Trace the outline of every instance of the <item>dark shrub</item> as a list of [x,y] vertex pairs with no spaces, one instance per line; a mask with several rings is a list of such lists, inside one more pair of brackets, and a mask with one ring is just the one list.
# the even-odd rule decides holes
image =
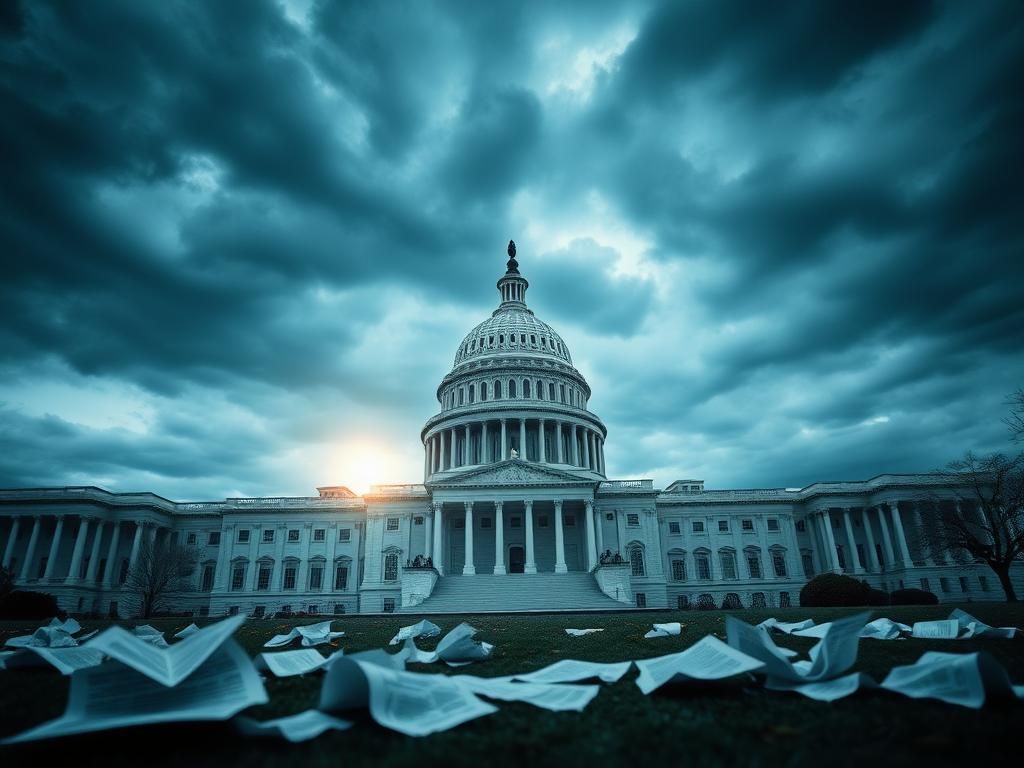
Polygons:
[[908,589],[896,590],[891,593],[891,605],[937,605],[939,601],[938,597],[932,592],[919,589]]
[[722,603],[722,609],[740,609],[742,606],[738,593],[727,593]]
[[873,606],[886,606],[891,604],[890,595],[883,590],[875,589],[869,589],[868,594],[868,605]]
[[45,593],[15,590],[9,593],[0,603],[0,618],[17,619],[35,619],[40,620],[49,619],[57,616],[61,613],[56,600],[52,595]]
[[708,593],[703,593],[698,596],[696,603],[696,608],[703,611],[708,610],[714,610],[716,606],[713,596]]
[[868,604],[870,589],[867,585],[853,578],[838,574],[827,573],[816,576],[803,587],[800,594],[800,605],[804,607],[857,606],[863,606]]

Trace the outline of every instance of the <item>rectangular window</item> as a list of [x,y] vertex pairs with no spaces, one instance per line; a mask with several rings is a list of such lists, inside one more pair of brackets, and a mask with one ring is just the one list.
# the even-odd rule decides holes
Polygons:
[[383,598],[383,613],[395,613],[395,598]]
[[237,531],[237,543],[247,543],[250,541],[250,537],[251,531],[248,529],[242,528]]
[[635,594],[636,606],[638,608],[646,608],[646,597],[645,593],[639,593],[639,592]]
[[414,519],[414,525],[419,526],[423,525],[425,519],[421,516],[415,516]]
[[283,588],[286,590],[294,590],[296,587],[296,577],[297,569],[294,564],[285,565],[283,579]]
[[287,533],[287,543],[296,543],[300,541],[300,529],[289,529]]
[[672,576],[674,581],[686,581],[686,574],[685,561],[682,559],[672,559]]
[[669,533],[673,535],[681,535],[681,524],[677,521],[669,521]]
[[319,615],[319,605],[315,604],[310,604],[308,607],[308,614],[312,616]]
[[343,591],[347,590],[348,566],[337,566],[336,570],[334,590],[338,591]]
[[986,576],[979,576],[979,583],[983,592],[989,592],[989,587],[988,580]]
[[510,517],[510,528],[520,528],[522,524],[521,518],[517,516]]
[[704,533],[705,528],[704,527],[704,521],[692,521],[692,531],[695,533]]
[[322,589],[323,579],[323,565],[311,565],[309,572],[309,587],[310,591],[318,591]]
[[791,598],[789,592],[779,592],[779,606],[783,608],[787,608],[791,607]]
[[326,529],[313,529],[313,542],[324,542],[326,539]]
[[810,578],[815,576],[812,555],[808,553],[803,553],[801,557],[805,577]]
[[751,578],[758,579],[762,578],[761,564],[758,554],[753,552],[748,552],[746,558],[749,572]]
[[253,613],[254,618],[263,618],[265,615],[265,606],[255,606]]
[[703,580],[710,580],[711,576],[710,561],[708,555],[698,555],[695,559],[697,570],[697,578]]
[[947,593],[950,591],[950,586],[949,579],[945,577],[940,577],[940,588],[942,592]]
[[232,571],[232,576],[231,591],[240,591],[243,589],[245,577],[245,565],[236,565]]
[[575,516],[570,514],[564,516],[564,522],[566,527],[575,527]]
[[338,542],[349,542],[351,539],[351,528],[340,528],[339,531]]
[[336,603],[334,609],[334,613],[337,615],[346,613],[346,607],[344,603]]
[[732,580],[737,579],[735,554],[729,550],[728,552],[722,552],[721,555],[722,575],[723,579]]
[[863,544],[856,544],[857,555],[858,561],[860,565],[865,566],[866,564],[866,559],[865,550]]
[[729,521],[725,520],[719,520],[718,523],[718,531],[721,533],[729,533]]
[[549,383],[548,389],[549,397],[548,399],[554,401],[555,399],[555,387],[554,383]]
[[925,591],[930,591],[930,582],[928,578],[921,578],[920,581],[921,585],[921,589]]
[[614,519],[614,513],[606,513],[605,519],[608,521],[613,521]]
[[480,517],[480,529],[491,529],[491,518],[487,517]]
[[627,513],[627,527],[639,527],[640,524],[639,519],[639,513]]
[[274,537],[275,533],[274,529],[264,529],[262,533],[262,539],[263,543],[271,543],[274,541]]
[[208,541],[208,546],[219,546],[221,537],[221,532],[219,531],[209,532]]
[[396,517],[391,517],[387,519],[386,526],[386,531],[398,531],[400,528],[400,519]]
[[259,567],[257,579],[257,590],[262,591],[269,590],[270,586],[272,571],[272,566],[268,564],[260,564]]
[[[806,520],[801,520],[797,521],[795,527],[798,532],[806,532]],[[786,593],[788,597],[788,593]]]
[[203,571],[201,585],[201,590],[204,592],[212,592],[215,573],[215,566],[211,565],[205,565]]
[[677,609],[681,610],[685,610],[689,609],[689,600],[687,595],[683,594],[677,596]]
[[743,519],[741,525],[741,530],[746,532],[750,532],[754,530],[753,519]]
[[194,531],[187,534],[186,541],[186,545],[193,546],[197,544],[197,535]]
[[787,571],[784,553],[778,551],[772,552],[772,558],[773,566],[776,577],[783,578],[787,576]]
[[778,519],[774,518],[768,518],[767,521],[767,531],[779,531],[779,523]]
[[228,612],[229,616],[234,616],[238,615],[239,611],[239,606],[235,605],[229,607]]
[[454,518],[452,524],[454,529],[464,529],[465,525],[465,518],[461,516]]
[[537,519],[538,527],[540,528],[544,528],[548,527],[548,517],[545,515],[539,515]]

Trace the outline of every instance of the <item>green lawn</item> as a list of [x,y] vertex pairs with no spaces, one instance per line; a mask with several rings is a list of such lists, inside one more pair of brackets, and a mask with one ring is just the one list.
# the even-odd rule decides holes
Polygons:
[[[139,728],[0,750],[0,766],[28,764],[60,753],[80,764],[207,766],[238,765],[344,766],[363,765],[418,766],[438,764],[492,768],[501,765],[646,765],[658,759],[666,765],[776,764],[812,766],[906,764],[926,761],[944,764],[1020,759],[1024,703],[990,703],[980,711],[870,691],[832,704],[814,702],[794,694],[772,693],[743,678],[707,686],[670,686],[644,697],[634,685],[635,669],[619,683],[605,687],[583,713],[553,713],[517,703],[498,702],[499,712],[433,736],[412,739],[379,727],[363,714],[352,729],[299,745],[238,736],[228,724],[193,724]],[[642,658],[680,651],[710,632],[723,637],[725,612],[660,612],[637,615],[448,616],[435,619],[445,633],[465,618],[480,630],[478,637],[496,645],[492,658],[460,670],[479,676],[495,676],[538,669],[564,657],[606,662]],[[69,680],[51,670],[0,671],[0,735],[7,736],[59,715],[64,709]],[[861,642],[857,669],[881,679],[890,667],[914,662],[925,650],[989,651],[1008,668],[1014,683],[1024,683],[1024,640],[931,641],[866,641]],[[398,627],[418,620],[419,616],[352,617],[338,619],[333,628],[346,630],[340,646],[351,652],[385,646]],[[261,719],[295,713],[315,705],[322,676],[267,681],[271,702],[248,713]],[[849,609],[804,609],[795,608],[736,612],[751,624],[773,615],[785,621],[811,617],[819,622],[853,612]],[[258,653],[264,640],[292,625],[278,620],[253,620],[235,636],[252,655]],[[1024,625],[1024,606],[976,605],[961,606],[991,625]],[[951,606],[880,609],[873,614],[906,622],[947,617]],[[682,637],[642,639],[652,621],[684,623]],[[29,632],[35,622],[0,622],[0,638]],[[565,627],[604,627],[605,632],[573,639],[564,633]],[[805,652],[814,640],[776,636],[778,643]],[[452,674],[444,665],[410,665],[411,670]],[[151,622],[163,630],[176,630],[188,621],[162,620]],[[435,638],[418,643],[429,650],[437,643]],[[84,621],[86,630],[106,624]]]

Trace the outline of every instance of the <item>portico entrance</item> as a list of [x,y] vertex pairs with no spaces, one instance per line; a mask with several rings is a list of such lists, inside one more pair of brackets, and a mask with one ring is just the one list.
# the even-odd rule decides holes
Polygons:
[[525,556],[523,547],[517,546],[511,546],[508,553],[509,561],[509,573],[514,574],[520,574],[524,572]]

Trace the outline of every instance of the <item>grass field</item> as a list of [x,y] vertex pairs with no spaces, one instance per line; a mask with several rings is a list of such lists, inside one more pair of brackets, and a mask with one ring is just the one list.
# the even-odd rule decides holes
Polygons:
[[[298,745],[237,735],[229,724],[192,724],[136,728],[0,750],[0,766],[36,765],[45,758],[66,757],[76,765],[275,766],[443,765],[493,768],[505,765],[780,765],[806,766],[987,763],[997,760],[1020,764],[1024,703],[996,702],[976,711],[932,701],[916,701],[879,692],[864,693],[832,704],[814,702],[794,694],[772,693],[744,678],[710,685],[668,686],[646,697],[634,685],[635,669],[618,683],[605,686],[583,713],[553,713],[518,703],[497,703],[499,712],[433,736],[413,739],[382,728],[361,714],[353,728]],[[613,661],[651,657],[682,650],[710,632],[724,637],[725,612],[661,612],[638,614],[435,617],[444,632],[466,619],[481,631],[478,637],[496,645],[492,658],[461,670],[481,677],[532,671],[564,658]],[[70,681],[53,670],[0,671],[0,736],[7,736],[62,714]],[[900,641],[862,641],[856,669],[881,679],[892,666],[913,663],[926,649],[965,652],[986,649],[1008,668],[1015,684],[1024,683],[1024,640]],[[316,705],[321,676],[266,681],[271,702],[248,712],[259,720],[295,713]],[[399,627],[417,621],[419,616],[352,617],[337,620],[333,627],[347,632],[340,645],[348,652],[383,647]],[[819,622],[851,613],[851,609],[791,609],[737,612],[751,624],[771,615],[787,621],[811,617]],[[243,627],[235,638],[254,656],[265,640],[292,625],[276,620],[253,621]],[[1024,607],[974,604],[963,607],[989,624],[1024,626]],[[947,617],[951,606],[880,609],[873,614],[906,622]],[[684,625],[682,637],[642,639],[651,622],[681,621]],[[0,638],[31,632],[36,622],[0,622]],[[814,640],[778,636],[777,643],[805,653]],[[565,627],[604,627],[604,632],[574,639],[564,634]],[[410,665],[410,670],[452,674],[444,665]],[[164,630],[177,630],[188,621],[162,620],[150,622]],[[85,629],[106,626],[105,622],[85,622]],[[436,637],[418,644],[433,649]]]

